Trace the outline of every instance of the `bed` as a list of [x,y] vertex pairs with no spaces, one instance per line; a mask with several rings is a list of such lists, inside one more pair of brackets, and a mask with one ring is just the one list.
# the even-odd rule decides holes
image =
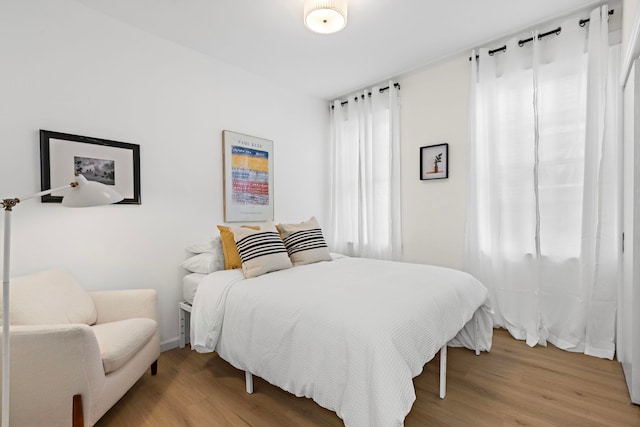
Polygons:
[[191,313],[191,346],[199,352],[216,352],[233,366],[246,372],[248,381],[253,374],[295,395],[311,398],[320,405],[337,413],[347,426],[402,426],[416,398],[412,379],[421,373],[425,364],[448,345],[486,351],[490,350],[492,333],[486,288],[473,277],[460,271],[434,266],[355,258],[333,255],[333,260],[298,266],[245,280],[241,270],[222,270],[199,278]]

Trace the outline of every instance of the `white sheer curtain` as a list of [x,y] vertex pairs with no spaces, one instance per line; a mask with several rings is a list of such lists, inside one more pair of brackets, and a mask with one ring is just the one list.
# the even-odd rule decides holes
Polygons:
[[508,40],[506,52],[489,55],[488,49],[479,49],[479,61],[472,61],[469,150],[469,183],[465,267],[489,288],[495,313],[494,323],[509,330],[515,338],[525,340],[531,346],[550,342],[563,349],[609,358],[614,355],[618,254],[619,155],[618,94],[618,76],[619,46],[609,47],[607,5],[591,12],[589,23],[582,29],[574,18],[561,24],[562,33],[538,40],[537,33],[531,34],[533,41],[519,48],[517,39]]
[[333,102],[331,113],[331,154],[330,223],[327,237],[331,250],[349,255],[381,259],[398,259],[401,252],[400,177],[399,89],[390,81],[387,89],[381,92],[379,86],[357,95],[357,102],[353,96],[343,106],[340,100]]

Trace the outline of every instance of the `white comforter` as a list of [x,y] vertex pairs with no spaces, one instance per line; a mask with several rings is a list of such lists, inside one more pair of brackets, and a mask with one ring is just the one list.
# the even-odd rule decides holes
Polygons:
[[[333,410],[344,420],[346,426],[401,426],[415,399],[412,378],[420,374],[424,366],[444,344],[456,337],[455,344],[473,348],[474,323],[480,326],[480,348],[487,351],[491,344],[492,324],[486,312],[487,289],[478,281],[464,272],[433,266],[343,257],[332,261],[296,267],[245,280],[240,270],[219,271],[204,277],[195,295],[191,319],[191,346],[201,353],[214,351],[238,369],[248,371],[298,396],[310,397],[323,407]],[[469,322],[476,311],[480,322]],[[458,334],[468,321],[470,325],[466,332]]]

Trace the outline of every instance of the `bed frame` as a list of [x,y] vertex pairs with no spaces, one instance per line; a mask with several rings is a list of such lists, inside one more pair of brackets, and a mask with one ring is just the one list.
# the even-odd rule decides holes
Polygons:
[[[439,393],[439,397],[443,400],[446,396],[446,379],[447,357],[447,346],[446,344],[440,348],[440,375],[439,384],[440,388]],[[254,389],[253,384],[253,375],[250,371],[245,371],[246,392],[249,394],[253,394]],[[476,356],[480,355],[479,341],[478,337],[479,327],[478,318],[476,317],[474,324],[474,332],[475,352]]]
[[[189,322],[188,317],[191,312],[191,304],[184,302],[179,303],[180,323],[180,348],[184,348],[186,342],[188,342],[189,333],[188,329]],[[440,348],[440,386],[439,397],[443,400],[446,396],[446,375],[447,353],[447,344]],[[479,322],[477,316],[474,323],[474,332],[475,352],[476,356],[480,355],[479,341],[478,337],[479,331]],[[245,371],[246,392],[251,395],[254,389],[253,384],[253,375],[250,371]]]
[[[446,374],[447,352],[447,344],[440,348],[440,387],[439,398],[444,399],[446,395]],[[245,371],[246,392],[249,394],[253,394],[253,375],[249,371]],[[476,354],[479,354],[479,350],[476,349]]]

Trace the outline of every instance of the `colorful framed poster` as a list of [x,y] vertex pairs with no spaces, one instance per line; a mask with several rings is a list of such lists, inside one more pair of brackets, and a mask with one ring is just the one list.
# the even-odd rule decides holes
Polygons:
[[[141,204],[140,187],[140,145],[44,130],[40,131],[41,190],[46,190],[63,186],[72,181],[75,173],[82,174],[87,180],[100,182],[111,187],[125,198],[119,204]],[[61,203],[63,191],[41,196],[41,201],[47,203]]]
[[422,147],[420,147],[420,179],[424,180],[441,179],[448,178],[449,167],[448,150],[448,143],[441,144]]
[[229,131],[223,129],[224,218],[225,222],[256,222],[272,220],[274,215],[273,158],[273,141]]

